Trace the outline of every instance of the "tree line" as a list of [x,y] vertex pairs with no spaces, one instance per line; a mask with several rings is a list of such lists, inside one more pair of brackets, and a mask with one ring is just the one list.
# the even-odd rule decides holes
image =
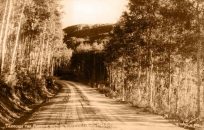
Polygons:
[[105,62],[108,73],[109,92],[111,96],[118,97],[123,101],[127,101],[136,106],[149,108],[150,111],[164,115],[169,118],[177,119],[179,122],[190,125],[200,123],[203,117],[204,101],[204,89],[203,84],[204,72],[203,74],[204,66],[203,40],[204,29],[203,31],[204,6],[203,1],[195,0],[129,0],[128,9],[121,17],[118,23],[114,27],[110,42],[105,48],[106,58]]
[[53,73],[55,66],[60,66],[62,60],[69,57],[70,53],[66,48],[66,45],[62,42],[63,34],[61,29],[60,16],[60,9],[59,2],[61,1],[51,0],[46,1],[44,0],[19,0],[21,1],[13,0],[0,0],[1,10],[0,16],[2,16],[0,20],[0,54],[1,78],[7,82],[11,82],[17,78],[21,73],[34,75],[40,78],[44,76],[48,76],[53,75]]
[[54,75],[54,71],[58,68],[63,67],[67,65],[70,57],[71,57],[72,51],[66,48],[66,44],[63,43],[63,33],[61,25],[61,15],[60,0],[0,0],[0,99],[0,125],[5,124],[9,124],[15,121],[15,119],[20,118],[24,113],[24,112],[32,109],[32,104],[41,103],[46,99],[53,96],[58,91],[60,87],[58,87],[54,84],[52,76]]

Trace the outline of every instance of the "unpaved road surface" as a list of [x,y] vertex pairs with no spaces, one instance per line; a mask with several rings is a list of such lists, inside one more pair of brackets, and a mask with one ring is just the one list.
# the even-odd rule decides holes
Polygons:
[[39,130],[43,129],[64,130],[185,130],[182,128],[180,128],[170,123],[162,117],[157,115],[150,114],[142,111],[142,110],[132,107],[127,104],[123,104],[108,98],[103,95],[98,93],[95,89],[82,84],[63,80],[58,80],[63,86],[62,91],[57,95],[53,98],[49,100],[46,104],[41,107],[35,112],[32,115],[23,125],[16,126],[16,128],[22,129],[26,129],[31,130],[29,129]]

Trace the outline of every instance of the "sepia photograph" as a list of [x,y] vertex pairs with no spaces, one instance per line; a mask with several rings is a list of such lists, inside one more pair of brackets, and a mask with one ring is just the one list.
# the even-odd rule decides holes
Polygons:
[[204,130],[204,0],[0,0],[0,130]]

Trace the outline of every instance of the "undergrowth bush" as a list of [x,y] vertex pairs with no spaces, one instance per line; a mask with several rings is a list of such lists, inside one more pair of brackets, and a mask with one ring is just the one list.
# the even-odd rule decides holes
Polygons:
[[4,82],[6,81],[3,81],[0,77],[0,95],[6,97],[11,97],[11,88]]
[[29,73],[25,71],[21,71],[17,78],[18,79],[15,88],[16,93],[21,97],[23,102],[26,103],[36,103],[43,100],[44,99],[48,97],[49,94],[50,96],[52,92],[53,94],[57,88],[56,86],[55,88],[54,80],[50,77],[43,76],[43,77],[36,76],[35,74]]

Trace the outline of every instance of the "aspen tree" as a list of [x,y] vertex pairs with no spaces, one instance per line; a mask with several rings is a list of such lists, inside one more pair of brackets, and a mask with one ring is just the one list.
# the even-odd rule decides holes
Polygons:
[[204,120],[203,122],[204,115],[202,114],[204,114],[203,109],[202,111],[203,105],[201,108],[201,88],[202,84],[201,73],[201,64],[202,58],[201,60],[201,55],[202,49],[201,51],[202,46],[202,42],[204,41],[199,40],[204,37],[202,36],[201,33],[203,30],[200,29],[202,29],[201,20],[199,14],[199,7],[201,3],[199,2],[203,2],[202,0],[198,0],[197,3],[197,31],[198,35],[197,33],[199,39],[197,45],[197,113],[198,117],[201,121],[202,128],[198,128],[202,130],[204,129],[204,122],[203,124]]
[[5,24],[7,11],[8,9],[8,4],[9,0],[6,0],[6,3],[3,16],[1,27],[0,36],[0,55],[2,55],[2,42],[3,44],[2,36],[3,38]]
[[18,24],[18,28],[17,31],[15,44],[12,56],[11,64],[10,69],[10,74],[13,74],[15,65],[16,63],[15,64],[16,57],[17,49],[19,42],[20,32],[23,18],[23,14],[25,6],[25,0],[24,3],[20,16],[20,20]]
[[10,23],[10,19],[13,6],[13,0],[10,0],[9,3],[7,19],[6,20],[5,31],[2,44],[2,57],[1,61],[2,59],[1,64],[1,72],[3,72],[5,59],[6,50],[7,48],[6,49],[6,44],[8,36],[9,27]]

